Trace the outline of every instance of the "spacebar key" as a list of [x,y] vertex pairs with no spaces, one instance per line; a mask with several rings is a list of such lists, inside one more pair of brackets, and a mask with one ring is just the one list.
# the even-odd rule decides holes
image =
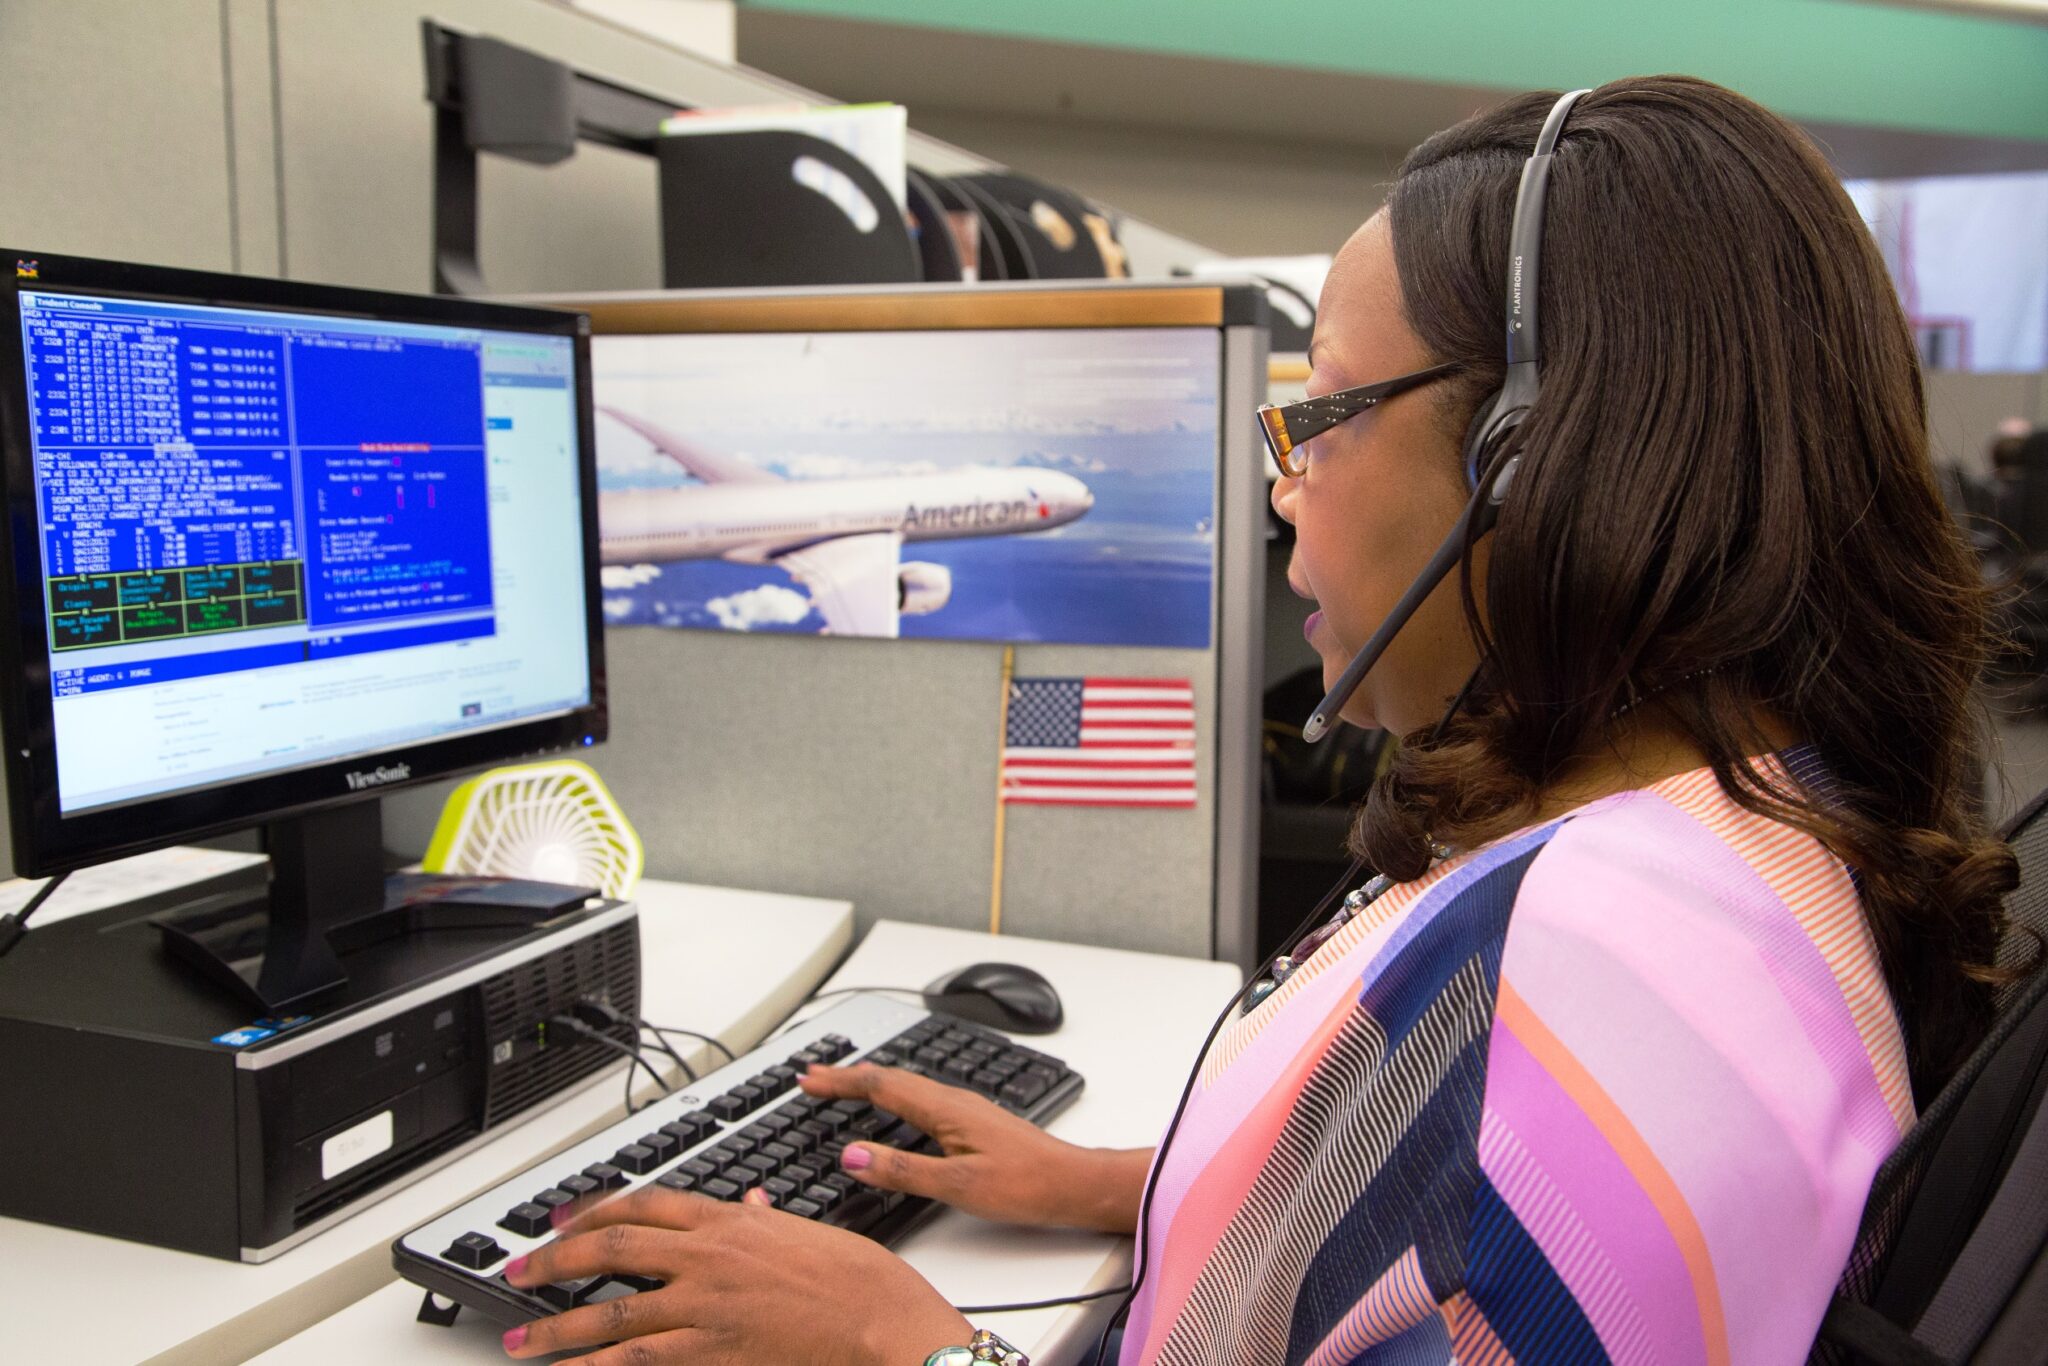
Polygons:
[[883,1198],[875,1193],[863,1190],[849,1195],[823,1217],[823,1222],[858,1233],[864,1232],[876,1223],[885,1210]]

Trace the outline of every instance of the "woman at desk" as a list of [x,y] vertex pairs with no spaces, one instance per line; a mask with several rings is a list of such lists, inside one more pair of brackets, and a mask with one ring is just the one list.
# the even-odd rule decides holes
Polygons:
[[[1385,877],[1352,889],[1213,1040],[1148,1190],[1155,1153],[1081,1151],[963,1092],[885,1068],[820,1069],[803,1083],[813,1094],[868,1097],[942,1139],[941,1158],[849,1145],[842,1162],[861,1182],[935,1197],[998,1220],[1143,1233],[1142,1276],[1120,1343],[1122,1363],[1341,1363],[1392,1345],[1402,1361],[1800,1361],[1852,1256],[1871,1175],[1991,1018],[1990,965],[2013,862],[1974,817],[1971,691],[1986,653],[1986,602],[1930,471],[1914,345],[1870,235],[1818,154],[1788,125],[1728,90],[1663,76],[1511,101],[1425,141],[1331,270],[1316,328],[1310,401],[1269,416],[1277,512],[1297,529],[1289,582],[1319,605],[1308,632],[1335,683],[1417,580],[1420,604],[1341,705],[1343,719],[1405,737],[1358,815],[1352,844]],[[831,1362],[911,1366],[968,1344],[970,1325],[898,1258],[865,1240],[770,1210],[654,1191],[601,1206],[508,1276],[529,1285],[611,1270],[655,1276],[671,1286],[514,1330],[507,1348],[522,1358],[609,1342],[588,1363]],[[1539,240],[1509,233],[1538,137],[1556,140]],[[1426,569],[1448,536],[1457,574],[1429,592]],[[1540,373],[1525,342],[1541,299]]]

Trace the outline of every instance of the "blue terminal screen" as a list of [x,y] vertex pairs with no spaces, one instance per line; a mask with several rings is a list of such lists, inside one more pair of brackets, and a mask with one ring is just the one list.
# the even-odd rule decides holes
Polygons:
[[572,710],[590,701],[573,341],[565,337],[25,289],[20,295],[47,618],[60,809],[67,815],[382,751],[454,732],[512,725]]

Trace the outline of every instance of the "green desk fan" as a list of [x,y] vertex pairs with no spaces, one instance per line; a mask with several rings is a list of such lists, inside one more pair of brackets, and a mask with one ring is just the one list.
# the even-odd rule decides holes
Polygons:
[[571,759],[496,768],[460,785],[447,800],[422,865],[428,872],[509,877],[577,886],[594,886],[613,899],[629,896],[641,877],[645,861],[641,841],[596,772],[584,763]]

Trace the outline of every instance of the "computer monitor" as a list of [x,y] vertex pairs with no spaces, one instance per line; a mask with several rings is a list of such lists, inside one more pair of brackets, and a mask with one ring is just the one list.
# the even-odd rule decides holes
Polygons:
[[4,710],[14,866],[23,875],[45,875],[205,835],[264,825],[273,862],[267,932],[257,955],[244,932],[166,927],[172,947],[277,1008],[338,984],[331,932],[372,923],[386,908],[377,796],[394,788],[603,739],[606,725],[587,324],[574,313],[8,252],[0,296],[0,428],[9,544],[0,591],[6,613]]

